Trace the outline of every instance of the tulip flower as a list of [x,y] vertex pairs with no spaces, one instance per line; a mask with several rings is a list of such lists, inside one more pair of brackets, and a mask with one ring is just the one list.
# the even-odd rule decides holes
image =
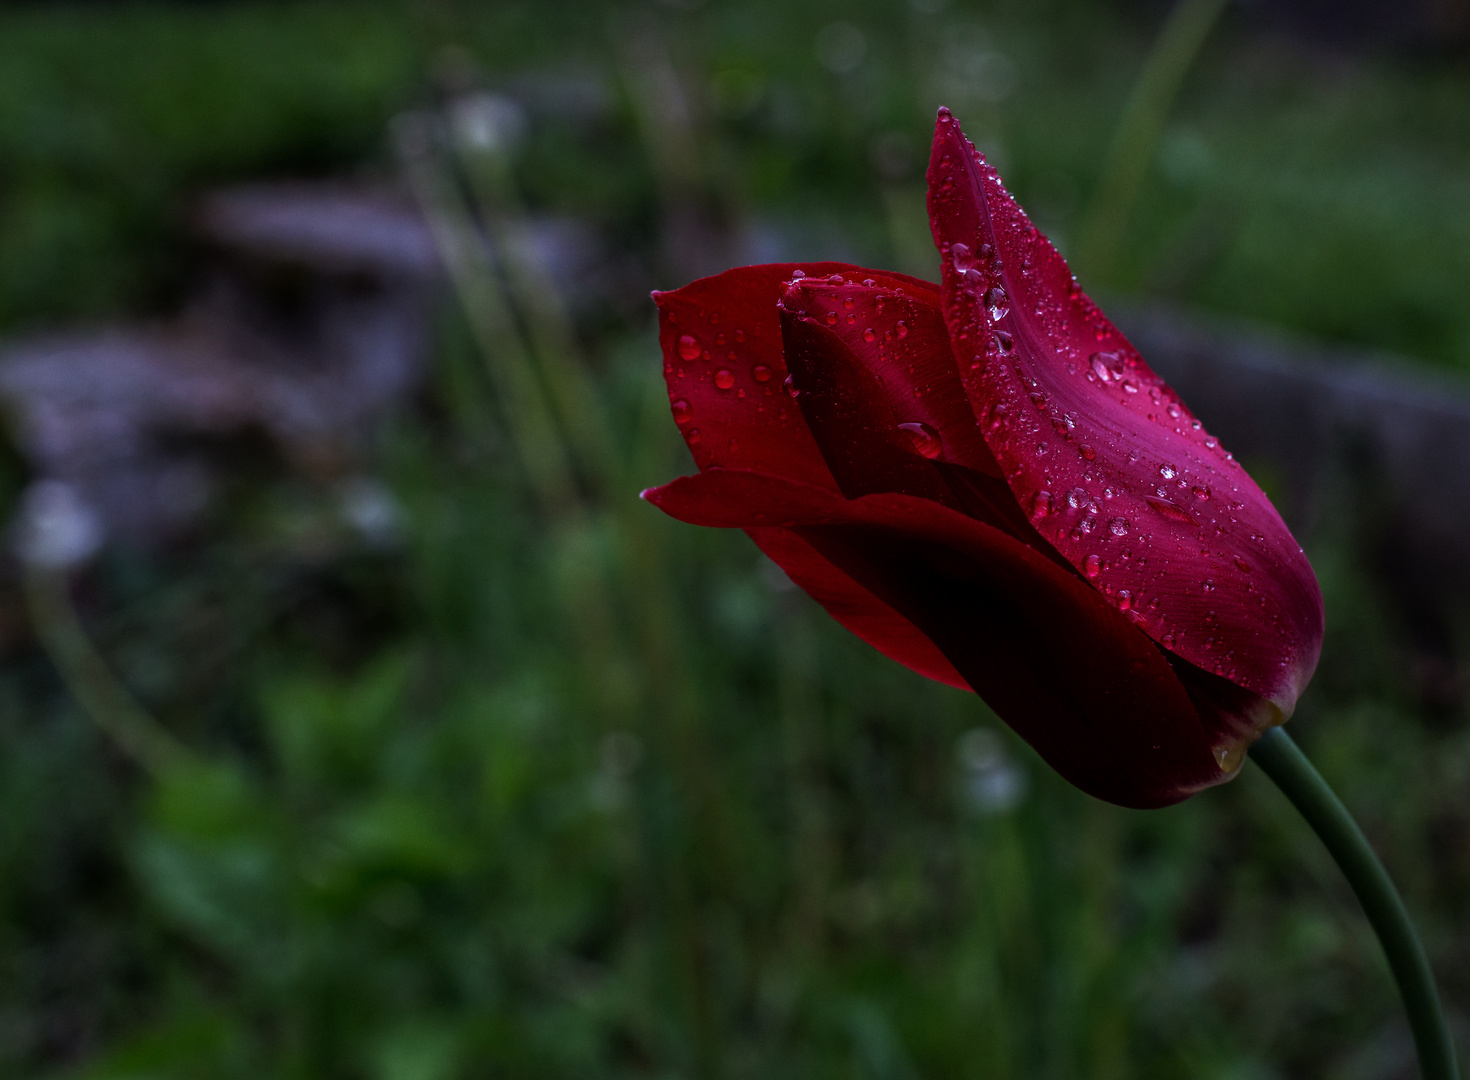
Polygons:
[[940,112],[929,171],[929,209],[943,283],[840,264],[784,264],[739,268],[656,296],[671,410],[701,472],[644,493],[649,501],[683,522],[741,529],[837,620],[877,649],[927,677],[975,692],[1066,779],[1099,798],[1134,808],[1166,805],[1232,776],[1259,733],[1287,719],[1317,662],[1323,630],[1322,600],[1309,563],[1267,497],[1080,289],[1060,255],[1027,218],[947,111]]
[[1264,493],[1081,290],[1061,256],[1029,220],[947,110],[940,109],[928,173],[930,221],[940,260],[940,283],[832,262],[741,267],[655,296],[671,411],[700,470],[642,495],[682,522],[740,529],[840,623],[883,653],[930,678],[977,693],[1060,774],[1095,797],[1136,808],[1167,805],[1235,775],[1247,751],[1317,831],[1361,900],[1398,982],[1426,1080],[1457,1080],[1454,1052],[1431,970],[1400,896],[1350,815],[1280,725],[1290,716],[1318,661],[1323,633],[1323,602],[1310,564]]

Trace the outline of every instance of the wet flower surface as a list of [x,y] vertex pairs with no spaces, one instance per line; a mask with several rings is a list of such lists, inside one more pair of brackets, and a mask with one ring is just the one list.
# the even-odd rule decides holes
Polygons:
[[1231,776],[1259,731],[1288,717],[1316,664],[1322,637],[1322,602],[1310,565],[1265,495],[1080,289],[1060,255],[1029,221],[947,111],[940,111],[928,175],[930,218],[941,263],[941,284],[830,262],[740,268],[655,296],[672,412],[701,472],[645,493],[650,502],[687,523],[741,528],[838,621],[886,654],[930,678],[973,690],[1063,775],[1090,794],[1127,806],[1162,806]]

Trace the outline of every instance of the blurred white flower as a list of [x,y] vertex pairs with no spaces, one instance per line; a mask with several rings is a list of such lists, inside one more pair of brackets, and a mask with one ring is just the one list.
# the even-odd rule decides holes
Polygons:
[[17,525],[16,551],[23,562],[40,568],[54,570],[67,569],[84,563],[98,551],[103,541],[102,524],[97,514],[70,485],[57,480],[40,480],[31,484],[22,495]]
[[354,477],[343,483],[339,494],[341,515],[367,542],[376,547],[392,547],[402,537],[403,513],[399,502],[389,489],[378,480],[368,477]]
[[977,727],[966,732],[958,742],[958,757],[962,773],[961,784],[963,796],[972,809],[983,814],[1003,813],[1015,808],[1024,799],[1027,788],[1027,776],[1010,757],[1000,734],[991,728]]
[[527,127],[527,119],[524,109],[516,102],[506,97],[486,92],[476,92],[456,99],[449,106],[449,121],[456,140],[466,147],[484,153],[505,153],[515,149],[524,135]]

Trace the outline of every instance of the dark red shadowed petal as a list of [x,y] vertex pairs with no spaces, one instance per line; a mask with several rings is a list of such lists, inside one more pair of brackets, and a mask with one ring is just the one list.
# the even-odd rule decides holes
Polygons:
[[[748,266],[699,280],[672,292],[655,292],[666,382],[673,416],[700,469],[715,467],[749,468],[829,487],[834,484],[784,384],[787,374],[782,352],[777,306],[783,284],[797,274],[853,274],[860,280],[878,273],[839,262]],[[902,275],[884,274],[884,278],[933,291],[935,286]]]
[[884,650],[884,633],[920,634],[935,644],[966,682],[1065,778],[1096,797],[1131,807],[1163,806],[1228,777],[1215,761],[1213,739],[1162,652],[1121,613],[1071,572],[999,530],[925,499],[885,492],[848,501],[828,490],[748,472],[716,469],[645,493],[646,498],[678,519],[698,525],[789,530],[897,614],[890,626],[868,625],[866,639]]
[[773,528],[746,528],[747,533],[766,556],[772,559],[798,587],[823,607],[843,627],[884,654],[925,677],[962,690],[971,689],[940,650],[912,624],[821,555],[791,529]]
[[999,419],[984,426],[986,439],[1019,504],[1046,512],[1032,518],[1043,536],[1119,610],[1162,645],[1193,664],[1257,695],[1288,715],[1317,663],[1323,628],[1322,599],[1309,563],[1266,497],[1077,286],[1061,256],[1033,226],[945,109],[940,111],[928,175],[931,225],[943,259],[942,301],[956,360],[976,416]]
[[957,373],[934,290],[896,292],[880,283],[866,290],[836,285],[823,280],[803,279],[788,286],[782,303],[781,322],[785,356],[802,414],[840,490],[849,498],[885,491],[924,497],[962,511],[1058,558],[1020,512],[981,435]]
[[[853,404],[868,423],[882,426],[865,434],[875,442],[894,444],[910,455],[958,464],[999,478],[1001,474],[979,428],[955,365],[936,287],[895,289],[885,283],[834,282],[811,276],[792,282],[783,293],[782,327],[795,387],[810,393],[798,402],[811,420],[808,404],[816,381],[829,376],[832,365],[854,370],[844,373],[849,393],[867,399]],[[799,371],[789,359],[794,331],[800,332],[804,324],[803,345],[821,354],[821,361]],[[897,490],[880,487],[854,476],[868,490]]]

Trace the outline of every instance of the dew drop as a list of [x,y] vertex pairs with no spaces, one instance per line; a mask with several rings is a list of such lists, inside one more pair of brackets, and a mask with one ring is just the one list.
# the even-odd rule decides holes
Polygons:
[[771,379],[772,375],[770,367],[764,364],[756,364],[752,369],[752,376],[755,381],[761,383],[767,382]]
[[1084,572],[1087,578],[1094,579],[1098,577],[1101,570],[1101,558],[1096,554],[1088,554],[1084,560]]
[[838,314],[834,311],[828,311],[825,316],[825,320],[828,325],[835,325],[838,320]]
[[698,359],[701,354],[701,346],[697,338],[689,334],[679,336],[677,348],[679,356],[686,361],[692,361]]
[[1090,461],[1095,459],[1096,453],[1093,447],[1084,443],[1079,449],[1082,457],[1086,460]]
[[1165,633],[1160,640],[1160,644],[1169,649],[1173,649],[1175,642],[1175,636],[1171,633]]
[[1174,465],[1168,463],[1160,464],[1159,470],[1159,474],[1166,480],[1175,478],[1176,473],[1176,469]]
[[1250,572],[1251,568],[1250,564],[1243,558],[1238,556],[1234,558],[1235,565],[1243,572]]
[[950,248],[950,254],[951,260],[956,270],[963,274],[975,268],[977,263],[969,246],[963,243],[953,243]]
[[1109,530],[1112,535],[1120,538],[1127,535],[1130,529],[1130,523],[1127,519],[1120,517],[1116,517],[1109,522]]
[[909,328],[907,324],[904,320],[899,320],[895,327],[898,338],[905,338],[909,332]]
[[984,300],[992,321],[997,321],[1009,314],[1009,299],[1004,289],[1000,286],[994,286],[986,292]]
[[[1215,749],[1214,755],[1222,771],[1226,773],[1234,773],[1241,767],[1246,753],[1246,747],[1239,744],[1231,744]],[[1223,665],[1217,665],[1217,674],[1223,674]]]
[[1145,496],[1145,500],[1151,509],[1170,520],[1193,525],[1197,523],[1188,511],[1167,499],[1153,496]]
[[671,402],[671,410],[676,423],[681,427],[693,421],[690,403],[684,399],[678,399]]
[[1032,498],[1031,516],[1033,520],[1039,520],[1049,515],[1052,509],[1052,495],[1046,491],[1038,491]]
[[745,330],[737,328],[734,332],[736,342],[741,343],[745,342],[746,338]]
[[1116,599],[1116,604],[1119,610],[1125,612],[1129,611],[1132,606],[1132,593],[1128,590],[1119,590]]
[[1047,403],[1046,395],[1041,392],[1037,391],[1029,394],[1029,398],[1035,407],[1039,410],[1044,410]]
[[1206,486],[1197,485],[1191,488],[1192,494],[1197,500],[1204,501],[1210,499],[1210,489]]
[[691,447],[697,445],[701,442],[701,437],[699,429],[695,428],[689,428],[685,436],[687,444]]
[[1014,340],[1011,334],[1002,330],[998,330],[995,334],[996,343],[1002,353],[1009,353],[1013,348],[1014,344]]
[[873,328],[869,327],[864,329],[862,333],[863,340],[870,343],[876,340],[876,334]]
[[1067,495],[1067,503],[1070,508],[1074,510],[1083,508],[1091,504],[1091,499],[1087,491],[1083,488],[1079,486],[1071,489]]
[[932,426],[922,422],[908,422],[897,425],[898,429],[906,433],[915,451],[929,459],[937,458],[942,450],[941,436]]
[[854,306],[854,299],[850,296],[843,299],[843,306],[845,310],[851,310]]
[[1099,381],[1106,383],[1112,380],[1114,376],[1113,369],[1116,365],[1118,358],[1116,353],[1104,352],[1094,352],[1089,358],[1091,369]]
[[735,377],[732,371],[726,368],[720,368],[715,373],[714,378],[714,382],[717,387],[722,390],[728,390],[734,387],[735,383]]
[[992,409],[990,414],[989,429],[993,431],[997,430],[1003,424],[1008,411],[1007,407],[1003,404],[997,403]]

